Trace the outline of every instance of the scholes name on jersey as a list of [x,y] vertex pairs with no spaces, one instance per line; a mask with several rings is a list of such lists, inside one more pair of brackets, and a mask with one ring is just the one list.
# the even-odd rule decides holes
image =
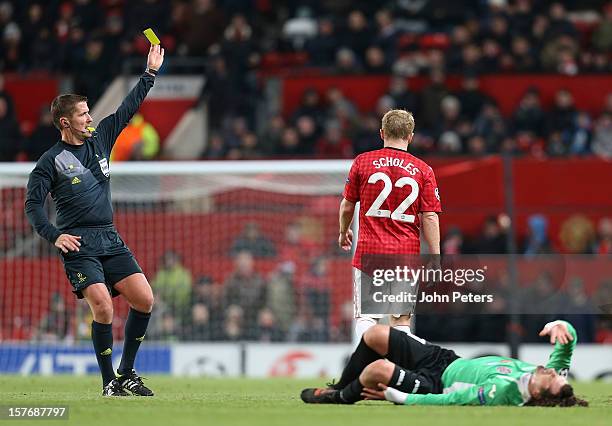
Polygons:
[[420,171],[414,164],[410,162],[406,165],[404,159],[393,157],[382,157],[376,160],[373,160],[372,164],[376,169],[380,169],[382,167],[398,167],[403,169],[407,172],[412,176],[413,176]]

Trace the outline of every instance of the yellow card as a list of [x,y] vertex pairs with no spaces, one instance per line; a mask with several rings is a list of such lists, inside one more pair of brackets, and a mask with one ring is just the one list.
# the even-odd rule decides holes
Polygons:
[[143,31],[143,33],[153,46],[154,45],[158,45],[160,44],[160,40],[151,28],[148,28]]

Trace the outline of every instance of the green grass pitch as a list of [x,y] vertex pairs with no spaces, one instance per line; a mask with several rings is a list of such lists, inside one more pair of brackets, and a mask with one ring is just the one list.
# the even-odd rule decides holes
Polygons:
[[475,407],[402,407],[383,402],[362,402],[354,406],[307,405],[301,402],[299,395],[301,388],[322,385],[324,380],[270,379],[191,379],[156,376],[148,379],[147,384],[158,394],[152,398],[102,398],[98,377],[72,377],[66,376],[36,377],[0,376],[0,405],[23,406],[60,404],[69,406],[70,416],[68,420],[37,421],[0,420],[0,424],[27,425],[86,425],[121,426],[144,425],[148,426],[219,425],[285,425],[289,426],[374,425],[466,425],[483,424],[495,426],[527,424],[532,425],[570,425],[591,426],[612,424],[612,384],[603,382],[574,383],[577,393],[590,401],[591,406],[587,408]]

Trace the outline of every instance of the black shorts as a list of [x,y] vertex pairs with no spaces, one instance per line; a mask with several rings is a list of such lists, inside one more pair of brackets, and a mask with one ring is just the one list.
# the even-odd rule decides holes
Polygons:
[[389,352],[386,358],[397,365],[427,379],[429,383],[429,393],[442,393],[443,388],[442,379],[442,375],[447,367],[459,357],[455,352],[427,342],[415,336],[411,336],[394,328],[390,328],[389,343]]
[[122,240],[114,227],[110,226],[105,227],[73,229],[62,231],[72,235],[81,236],[79,252],[60,253],[67,276],[73,288],[73,292],[79,299],[83,298],[82,290],[92,284],[97,283],[105,283],[112,297],[118,296],[119,292],[114,289],[114,285],[126,277],[135,273],[143,273],[132,253]]

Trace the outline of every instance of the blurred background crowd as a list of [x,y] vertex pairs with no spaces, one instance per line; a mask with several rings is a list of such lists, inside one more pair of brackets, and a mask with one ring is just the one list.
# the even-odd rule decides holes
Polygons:
[[[391,108],[406,108],[416,116],[416,135],[409,151],[420,156],[466,156],[475,158],[502,152],[539,158],[595,155],[612,159],[612,87],[600,87],[605,100],[597,111],[583,111],[575,105],[575,92],[559,87],[551,102],[544,102],[538,86],[528,87],[510,113],[503,113],[495,100],[480,88],[483,75],[609,75],[612,70],[612,2],[599,0],[406,0],[384,1],[352,0],[47,0],[0,0],[0,161],[34,161],[59,138],[46,106],[32,128],[18,120],[13,98],[4,88],[4,74],[59,76],[69,90],[86,95],[92,107],[117,75],[130,71],[131,58],[141,66],[149,46],[141,31],[151,26],[161,38],[168,60],[162,75],[180,58],[198,58],[204,67],[183,67],[171,73],[204,73],[206,82],[194,107],[207,104],[209,140],[199,159],[349,158],[381,146],[378,131],[382,115]],[[156,292],[158,312],[151,327],[151,338],[165,340],[348,341],[351,329],[352,300],[331,313],[333,287],[329,278],[338,259],[348,266],[346,255],[333,248],[335,241],[313,247],[305,230],[290,224],[279,241],[260,231],[256,223],[248,224],[225,255],[233,260],[233,268],[225,277],[195,276],[181,260],[186,253],[166,252],[149,278]],[[569,253],[598,257],[612,255],[612,219],[604,217],[596,222],[579,216],[567,221],[558,238],[551,238],[546,215],[531,215],[528,230],[517,251],[523,256]],[[383,76],[391,76],[384,94],[365,111],[356,105],[354,94],[333,86],[325,90],[306,87],[296,108],[260,108],[271,100],[264,81],[278,76]],[[503,306],[491,305],[491,312],[470,316],[458,313],[419,318],[416,330],[434,341],[505,341],[509,323]],[[46,341],[88,338],[90,318],[82,306],[72,307],[60,293],[52,294],[47,313],[37,324],[15,316],[10,333],[0,339],[37,339]],[[555,297],[564,312],[573,312],[582,342],[612,342],[612,325],[609,318],[582,315],[592,303],[579,276],[571,278],[572,285],[560,292],[555,277],[543,272],[533,284],[534,297]],[[471,236],[452,226],[442,238],[443,254],[507,254],[507,221],[494,216],[485,220],[479,233]],[[534,329],[550,316],[527,315],[517,331],[526,341],[536,336]],[[139,117],[135,126],[146,126],[151,148],[145,159],[161,159],[156,131]],[[254,265],[265,258],[276,262],[270,273],[260,274]],[[602,276],[600,288],[611,292],[612,283]],[[0,241],[8,253],[13,240],[7,236]],[[115,160],[142,159],[115,152]],[[117,320],[115,332],[119,339],[124,327]],[[21,195],[14,197],[17,211],[21,212]],[[300,261],[309,265],[304,272],[295,266]],[[7,219],[6,235],[13,231]]]
[[[93,106],[113,78],[123,71],[128,58],[142,58],[149,48],[141,29],[152,26],[160,36],[169,58],[204,58],[206,83],[199,100],[209,103],[210,139],[201,159],[240,159],[288,157],[347,158],[379,146],[379,117],[390,108],[404,108],[414,113],[417,125],[412,151],[417,154],[481,155],[503,151],[541,156],[596,155],[612,157],[612,96],[608,96],[597,113],[578,110],[570,91],[559,89],[552,105],[544,106],[536,86],[526,91],[512,114],[502,115],[495,101],[479,90],[479,76],[495,74],[545,73],[569,76],[611,72],[612,2],[601,1],[469,0],[387,1],[306,0],[290,2],[271,0],[84,0],[60,1],[13,0],[0,2],[0,72],[31,73],[42,71],[70,77],[73,91],[87,95]],[[257,120],[257,107],[264,98],[262,78],[278,71],[295,75],[393,75],[387,91],[368,111],[358,111],[348,94],[335,87],[323,92],[307,89],[297,110],[277,111]],[[57,138],[44,111],[37,129],[20,129],[11,100],[0,84],[0,161],[34,160]],[[423,76],[427,83],[416,92],[408,83],[413,76]],[[460,76],[460,90],[450,90],[446,83],[449,75]]]

